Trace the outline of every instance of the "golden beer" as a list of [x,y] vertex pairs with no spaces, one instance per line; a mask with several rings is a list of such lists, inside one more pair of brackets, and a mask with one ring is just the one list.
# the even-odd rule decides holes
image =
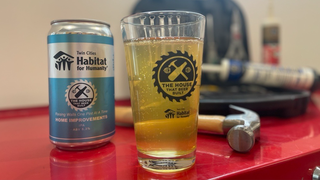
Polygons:
[[203,46],[203,40],[195,38],[168,37],[164,38],[153,38],[124,41],[128,75],[130,86],[131,102],[133,113],[136,141],[138,152],[151,157],[171,158],[184,156],[190,154],[194,154],[196,148],[197,126],[197,120],[199,100],[199,90],[201,75],[201,70]]

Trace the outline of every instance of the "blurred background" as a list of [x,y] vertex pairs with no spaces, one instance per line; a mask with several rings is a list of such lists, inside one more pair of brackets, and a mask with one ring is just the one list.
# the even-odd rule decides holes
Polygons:
[[[124,17],[142,9],[136,7],[140,0],[90,0],[65,1],[59,0],[34,0],[30,1],[19,0],[15,1],[2,1],[0,8],[0,20],[1,24],[0,37],[1,41],[0,45],[1,61],[0,80],[1,84],[0,97],[0,110],[44,106],[48,106],[48,74],[47,51],[47,33],[50,28],[50,21],[57,19],[81,18],[101,20],[109,23],[114,37],[115,59],[115,96],[117,100],[128,99],[129,95],[124,53],[120,28],[120,20]],[[276,0],[272,2],[273,15],[280,28],[279,41],[280,50],[278,65],[294,68],[305,67],[311,67],[320,72],[320,53],[318,49],[320,45],[320,24],[318,20],[320,16],[320,1],[314,0]],[[262,26],[268,19],[270,0],[235,0],[230,2],[234,3],[240,10],[241,23],[239,27],[233,29],[245,31],[242,36],[248,60],[254,62],[262,62]],[[171,2],[166,9],[175,9],[179,7],[183,10],[192,10],[192,4],[206,4],[207,12],[211,7],[218,12],[224,8],[214,4],[221,0],[188,0],[191,2],[174,0],[161,2],[156,0],[147,0],[149,4]],[[230,31],[235,18],[230,13],[226,21],[230,21],[228,29]],[[219,26],[219,21],[214,20],[211,26],[215,31]],[[218,43],[214,46],[219,47],[222,43]],[[226,22],[221,20],[220,24]],[[159,4],[154,6],[161,7]]]

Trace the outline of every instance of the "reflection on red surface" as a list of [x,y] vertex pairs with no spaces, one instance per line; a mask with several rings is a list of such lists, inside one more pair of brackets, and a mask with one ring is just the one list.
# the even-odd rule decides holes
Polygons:
[[187,170],[179,172],[171,173],[157,173],[148,171],[139,166],[137,169],[137,179],[140,180],[156,180],[160,179],[161,180],[190,180],[197,179],[197,175],[196,166],[194,166],[191,168]]
[[133,128],[117,126],[115,135],[109,144],[99,148],[85,151],[63,151],[55,148],[49,141],[49,119],[47,110],[36,109],[34,113],[33,110],[23,110],[21,114],[7,111],[0,115],[0,179],[13,180],[21,179],[25,180],[62,179],[115,179],[119,180],[152,179],[174,179],[178,180],[189,179],[205,180],[212,179],[311,179],[311,174],[315,166],[320,166],[320,111],[317,106],[311,103],[308,108],[306,114],[288,119],[284,119],[272,117],[261,117],[261,137],[249,153],[236,153],[228,145],[226,137],[199,133],[197,141],[196,164],[189,170],[173,174],[161,174],[149,172],[141,168],[137,160],[137,152]]
[[96,149],[81,151],[68,151],[60,150],[56,148],[52,149],[50,155],[50,159],[51,179],[54,180],[69,179],[67,180],[80,179],[117,179],[116,172],[116,158],[115,147],[113,143],[109,143],[102,147]]

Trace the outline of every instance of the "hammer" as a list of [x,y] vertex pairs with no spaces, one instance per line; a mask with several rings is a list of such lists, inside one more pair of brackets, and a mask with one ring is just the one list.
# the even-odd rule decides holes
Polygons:
[[[258,115],[254,112],[250,110],[236,106],[230,105],[229,107],[238,111],[243,112],[243,114],[232,114],[227,116],[213,115],[198,115],[198,131],[205,133],[216,134],[227,135],[228,145],[234,150],[242,153],[249,152],[252,148],[255,143],[255,140],[260,137],[260,119]],[[116,106],[115,111],[115,118],[117,123],[129,124],[133,124],[132,112],[131,107],[122,107]]]
[[174,66],[175,68],[175,69],[168,77],[168,78],[170,81],[174,81],[180,74],[187,80],[188,80],[188,78],[183,72],[183,70],[187,64],[185,61],[182,65],[181,64],[178,68],[175,64],[175,62],[178,60],[175,60],[171,62],[168,67]]

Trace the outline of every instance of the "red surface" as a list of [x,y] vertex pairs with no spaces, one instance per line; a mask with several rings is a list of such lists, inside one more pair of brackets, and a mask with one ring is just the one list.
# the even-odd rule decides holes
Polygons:
[[126,180],[135,179],[197,179],[201,180],[214,178],[229,179],[311,179],[312,171],[316,165],[320,166],[320,111],[314,104],[310,104],[306,114],[290,119],[271,118],[265,117],[261,119],[261,138],[250,152],[245,154],[237,153],[231,150],[224,136],[219,136],[203,134],[198,135],[197,159],[194,167],[189,170],[174,174],[156,174],[146,171],[140,167],[137,161],[137,153],[133,128],[116,126],[116,134],[109,144],[100,148],[84,151],[74,152],[57,150],[49,141],[49,121],[47,108],[38,108],[26,110],[0,111],[0,179],[12,180],[21,179],[60,179],[122,179]]

